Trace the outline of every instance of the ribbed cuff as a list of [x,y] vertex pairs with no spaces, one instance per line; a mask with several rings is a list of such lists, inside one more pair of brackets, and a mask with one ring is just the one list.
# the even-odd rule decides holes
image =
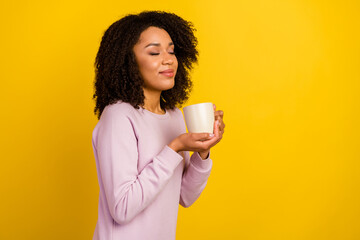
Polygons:
[[208,158],[203,160],[199,154],[198,152],[194,152],[191,157],[190,161],[193,166],[194,164],[194,167],[201,171],[209,171],[212,167],[212,160],[210,158],[210,154],[209,152]]
[[183,160],[183,157],[172,149],[167,145],[163,148],[163,149],[157,156],[158,160],[160,160],[164,165],[170,169],[175,169],[179,163]]

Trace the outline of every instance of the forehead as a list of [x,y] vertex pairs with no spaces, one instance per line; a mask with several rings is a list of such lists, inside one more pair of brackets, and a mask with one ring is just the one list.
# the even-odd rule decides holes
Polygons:
[[143,31],[140,36],[139,40],[137,44],[141,44],[139,45],[146,44],[155,42],[159,43],[163,43],[167,44],[171,42],[172,42],[170,35],[163,29],[156,27],[151,26]]

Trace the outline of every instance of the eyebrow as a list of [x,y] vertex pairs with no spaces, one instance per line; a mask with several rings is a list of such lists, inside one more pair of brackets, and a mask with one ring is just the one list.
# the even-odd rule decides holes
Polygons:
[[[146,44],[145,48],[152,46],[156,46],[159,47],[160,45],[160,43],[151,43],[147,45]],[[173,41],[172,43],[171,41],[168,46],[170,46],[174,45]]]

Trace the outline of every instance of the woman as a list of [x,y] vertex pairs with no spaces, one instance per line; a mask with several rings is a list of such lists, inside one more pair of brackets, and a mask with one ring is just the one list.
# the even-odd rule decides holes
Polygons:
[[[114,239],[149,239],[164,240],[175,239],[178,204],[188,207],[198,198],[205,186],[212,167],[212,161],[209,157],[210,148],[221,140],[225,125],[222,120],[222,111],[215,111],[214,134],[202,133],[187,133],[181,111],[175,106],[180,106],[188,97],[191,86],[189,72],[193,63],[197,61],[196,39],[191,24],[174,14],[154,11],[127,16],[112,24],[103,36],[96,59],[96,77],[94,98],[96,102],[95,112],[100,119],[93,132],[93,146],[100,189],[99,198],[98,219],[93,239],[109,240]],[[189,151],[194,151],[190,159]]]

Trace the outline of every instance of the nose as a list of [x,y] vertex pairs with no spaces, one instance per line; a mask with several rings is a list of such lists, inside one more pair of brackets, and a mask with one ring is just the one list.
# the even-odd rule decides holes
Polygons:
[[174,63],[174,55],[167,53],[166,53],[163,59],[163,64],[166,64],[170,65]]

